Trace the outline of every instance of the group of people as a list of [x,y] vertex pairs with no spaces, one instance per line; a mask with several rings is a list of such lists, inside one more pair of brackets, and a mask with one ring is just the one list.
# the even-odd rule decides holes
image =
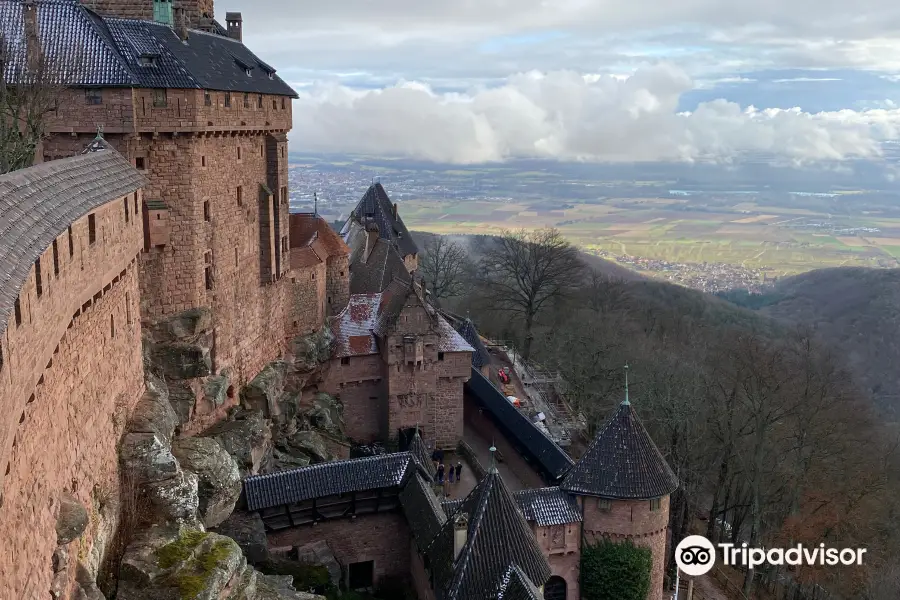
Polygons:
[[460,479],[462,467],[462,463],[458,462],[456,466],[450,465],[446,467],[442,461],[437,464],[437,475],[439,484],[443,484],[445,480],[445,476],[449,483],[454,483],[459,481]]

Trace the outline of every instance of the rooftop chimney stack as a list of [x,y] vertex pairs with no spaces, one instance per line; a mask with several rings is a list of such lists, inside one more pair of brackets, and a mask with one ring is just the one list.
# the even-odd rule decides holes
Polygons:
[[23,7],[24,30],[26,47],[26,62],[28,69],[33,71],[38,69],[42,52],[40,39],[38,33],[37,12],[35,0],[25,0]]
[[178,5],[174,7],[175,32],[179,39],[185,43],[188,39],[188,30],[186,12],[183,6]]
[[454,518],[454,561],[457,558],[465,545],[467,541],[468,519],[468,514],[464,512],[458,512]]
[[238,41],[242,41],[242,12],[226,12],[226,18],[227,32],[229,37]]

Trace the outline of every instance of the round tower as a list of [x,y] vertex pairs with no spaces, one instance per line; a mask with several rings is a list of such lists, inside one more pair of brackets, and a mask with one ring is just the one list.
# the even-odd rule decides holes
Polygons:
[[626,380],[626,397],[613,415],[601,428],[585,453],[567,475],[560,487],[576,497],[583,514],[583,543],[589,543],[602,538],[618,541],[631,540],[635,545],[651,548],[652,554],[651,582],[647,600],[661,598],[666,557],[666,546],[669,517],[669,496],[678,486],[678,480],[643,426],[629,401]]

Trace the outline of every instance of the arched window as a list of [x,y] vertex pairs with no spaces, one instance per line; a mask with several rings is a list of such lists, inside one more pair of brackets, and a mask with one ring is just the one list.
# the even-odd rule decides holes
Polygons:
[[567,592],[567,586],[566,582],[562,577],[556,576],[552,576],[547,582],[544,587],[544,600],[566,600]]

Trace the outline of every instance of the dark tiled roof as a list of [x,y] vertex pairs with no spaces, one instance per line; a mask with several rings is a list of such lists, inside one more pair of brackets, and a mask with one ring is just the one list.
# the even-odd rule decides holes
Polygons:
[[438,331],[440,338],[437,349],[441,352],[474,352],[474,348],[441,316],[437,314]]
[[[364,223],[374,223],[378,226],[379,234],[382,238],[392,243],[399,251],[401,257],[418,253],[418,248],[398,213],[395,218],[393,204],[381,184],[377,183],[369,187],[354,210],[355,217]],[[342,230],[342,234],[346,234],[349,230],[354,217],[350,217]]]
[[526,519],[531,522],[535,522],[539,526],[552,526],[582,521],[582,515],[574,497],[557,487],[550,487],[537,489],[525,489],[513,493],[514,497],[523,511]]
[[365,263],[361,262],[365,249],[365,231],[360,230],[352,241],[356,242],[361,237],[362,243],[353,243],[349,246],[353,249],[350,259],[350,293],[377,293],[385,290],[392,281],[397,280],[409,282],[411,277],[402,259],[390,243],[379,238]]
[[[513,492],[513,496],[528,522],[534,522],[539,526],[551,526],[582,521],[582,516],[574,497],[556,487],[528,489]],[[458,509],[463,500],[462,499],[443,501],[441,505],[446,515],[450,515]]]
[[249,511],[300,502],[314,498],[404,485],[415,469],[414,462],[409,452],[375,456],[328,462],[270,474],[247,477],[242,484]]
[[[80,67],[72,84],[77,86],[175,88],[188,88],[222,90],[292,96],[297,94],[265,64],[240,42],[226,36],[191,29],[186,43],[179,39],[171,27],[149,21],[99,17],[76,0],[35,0],[38,28],[44,51],[51,61],[65,61],[74,56]],[[11,65],[22,65],[25,59],[23,3],[17,0],[0,0],[0,31],[5,39],[11,41]],[[141,57],[154,57],[157,66],[144,66]]]
[[65,159],[48,162],[0,176],[0,280],[0,337],[5,331],[9,315],[34,262],[69,225],[98,207],[131,193],[145,185],[147,180],[119,153],[107,146],[101,149]]
[[458,329],[459,333],[474,350],[472,357],[472,366],[479,369],[482,367],[490,364],[491,360],[487,349],[476,328],[470,319],[467,319],[459,324]]
[[418,431],[416,431],[410,443],[409,450],[423,475],[429,482],[434,482],[434,465],[428,450]]
[[420,550],[426,548],[440,530],[446,521],[446,516],[442,510],[437,498],[426,479],[422,477],[420,473],[416,473],[409,481],[400,494],[400,499],[404,512],[417,545]]
[[411,284],[407,284],[404,289],[403,283],[399,281],[394,281],[389,287],[382,296],[382,301],[379,311],[379,316],[374,329],[375,333],[380,336],[385,336],[396,323],[399,316],[406,305],[407,301],[410,297],[414,297],[420,303],[424,304],[418,296],[414,288]]
[[543,595],[528,578],[527,576],[518,565],[511,565],[501,579],[497,595],[497,600],[543,600]]
[[630,403],[626,401],[621,404],[618,409],[602,427],[585,453],[565,478],[560,487],[571,493],[617,499],[649,499],[668,495],[679,486],[677,478],[643,426]]
[[357,356],[378,353],[376,338],[372,333],[378,318],[378,312],[382,294],[352,294],[349,299],[348,304],[332,323],[332,331],[335,338],[334,347],[334,356],[340,357]]
[[504,394],[499,390],[477,369],[473,368],[469,381],[465,384],[467,389],[482,407],[490,413],[494,421],[515,444],[525,453],[530,461],[535,462],[550,484],[563,477],[573,464],[572,460],[564,451],[542,432],[521,412],[510,403]]
[[[450,600],[491,597],[484,592],[498,589],[502,579],[511,565],[518,565],[529,580],[537,586],[543,585],[551,574],[550,567],[517,503],[497,472],[493,469],[478,484],[448,519],[426,551],[429,556],[436,586],[445,591],[444,598]],[[468,517],[467,541],[454,561],[454,523],[456,515],[466,513]]]

